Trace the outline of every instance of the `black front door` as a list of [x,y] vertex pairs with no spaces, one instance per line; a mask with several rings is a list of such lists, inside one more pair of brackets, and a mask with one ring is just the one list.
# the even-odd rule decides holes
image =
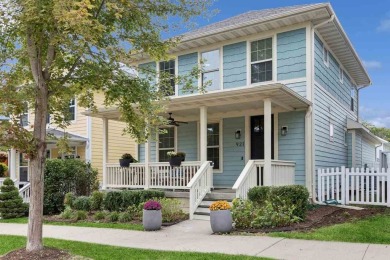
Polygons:
[[[252,116],[251,119],[251,159],[264,159],[264,116]],[[272,120],[271,118],[272,123],[271,128],[272,137],[271,138],[271,158],[274,159],[274,118],[272,114]]]

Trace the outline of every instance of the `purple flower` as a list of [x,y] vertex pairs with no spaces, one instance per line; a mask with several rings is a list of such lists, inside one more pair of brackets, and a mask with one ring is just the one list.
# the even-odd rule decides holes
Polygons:
[[144,205],[144,210],[161,210],[161,204],[159,202],[151,200],[147,201]]

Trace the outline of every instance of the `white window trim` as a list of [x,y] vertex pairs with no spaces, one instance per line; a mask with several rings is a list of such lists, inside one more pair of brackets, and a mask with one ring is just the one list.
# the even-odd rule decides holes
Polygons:
[[[160,162],[159,154],[160,148],[159,142],[160,143],[159,137],[159,133],[157,133],[156,140],[156,162]],[[171,127],[174,128],[174,151],[177,152],[177,145],[178,141],[177,128],[176,126]],[[161,148],[161,150],[171,150],[171,148]],[[171,128],[169,127],[161,127],[162,129],[165,128]]]
[[72,123],[76,123],[77,119],[77,109],[78,111],[77,106],[77,101],[76,97],[72,99],[74,99],[74,105],[71,106],[70,104],[69,107],[70,108],[74,106],[74,119],[69,121]]
[[[156,69],[157,71],[156,76],[156,83],[159,83],[160,67],[160,62],[165,62],[174,61],[174,66],[175,74],[174,72],[175,79],[178,75],[177,70],[178,69],[177,60],[178,60],[176,56],[175,58],[167,59],[169,60],[164,60],[156,62]],[[174,92],[169,96],[167,97],[173,97],[178,95],[178,86],[175,81],[174,90]]]
[[323,44],[323,54],[322,52],[323,60],[324,64],[329,68],[329,51],[326,47],[324,43]]
[[342,84],[344,84],[344,71],[341,66],[340,64],[339,67],[339,79]]
[[[30,120],[30,111],[28,102],[26,102],[27,108],[27,109],[26,113],[24,113],[20,114],[20,124],[21,124],[23,128],[28,128],[30,124],[29,122]],[[27,115],[27,125],[23,126],[22,123],[22,117],[23,115]]]
[[[198,51],[198,66],[200,66],[200,63],[202,58],[202,54],[205,53],[217,50],[219,51],[219,70],[218,68],[220,81],[219,85],[219,89],[211,90],[207,90],[206,88],[207,93],[212,92],[219,91],[224,89],[223,86],[223,44],[222,46],[215,48],[208,49],[200,51]],[[200,90],[202,86],[203,80],[203,73],[214,72],[218,70],[209,70],[211,71],[204,70],[206,71],[202,72],[198,80],[198,90]]]
[[[265,35],[261,38],[254,39],[249,41],[247,41],[247,85],[249,86],[253,86],[258,84],[265,83],[275,82],[277,77],[277,63],[276,65],[277,57],[276,59],[277,54],[276,37],[277,33],[274,33],[269,35]],[[259,61],[252,62],[251,59],[251,43],[254,42],[268,39],[271,38],[272,42],[272,58]],[[267,62],[272,60],[272,79],[269,81],[265,81],[253,83],[252,82],[251,74],[252,70],[252,64]]]
[[[216,170],[213,170],[213,173],[217,173],[219,174],[223,173],[223,161],[224,163],[223,156],[223,119],[215,121],[215,120],[208,122],[207,123],[207,124],[211,124],[218,123],[219,125],[219,164],[220,168]],[[198,130],[198,140],[200,140],[200,134]],[[207,146],[207,148],[212,148],[212,146]],[[200,146],[200,142],[198,142],[198,147]]]

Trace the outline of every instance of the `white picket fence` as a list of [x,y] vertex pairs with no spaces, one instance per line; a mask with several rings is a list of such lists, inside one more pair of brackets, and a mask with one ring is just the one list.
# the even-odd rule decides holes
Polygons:
[[317,189],[319,202],[324,203],[325,201],[334,200],[341,204],[383,205],[390,207],[390,169],[384,170],[386,169],[362,168],[350,168],[340,167],[342,168],[318,169],[318,185]]

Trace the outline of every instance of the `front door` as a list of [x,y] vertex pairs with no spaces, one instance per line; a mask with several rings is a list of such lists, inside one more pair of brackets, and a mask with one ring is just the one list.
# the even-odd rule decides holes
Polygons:
[[[251,159],[264,159],[264,116],[252,116],[251,119]],[[271,158],[274,159],[274,118],[272,114],[271,122],[272,120],[271,131],[272,135],[271,140]]]

